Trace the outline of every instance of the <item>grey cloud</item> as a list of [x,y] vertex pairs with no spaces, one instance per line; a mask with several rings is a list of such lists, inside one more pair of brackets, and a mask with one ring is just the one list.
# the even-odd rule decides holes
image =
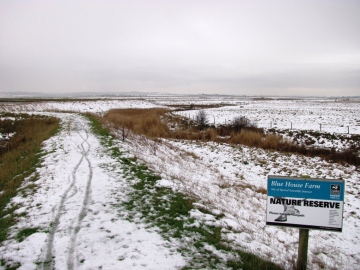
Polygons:
[[355,94],[360,91],[360,82],[356,74],[360,68],[360,2],[355,0],[342,1],[338,0],[268,1],[263,0],[247,1],[187,1],[139,1],[85,0],[55,2],[45,1],[22,1],[15,0],[0,2],[0,91],[25,91],[29,89],[45,91],[80,91],[84,89],[98,91],[125,91],[130,90],[179,92],[222,93],[241,94],[245,91],[254,93],[271,94],[302,90],[306,92],[326,93],[325,88],[333,92]]

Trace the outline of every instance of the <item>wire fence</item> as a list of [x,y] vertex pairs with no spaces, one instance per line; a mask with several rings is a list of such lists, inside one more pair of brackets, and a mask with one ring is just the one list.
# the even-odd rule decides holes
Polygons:
[[[266,129],[271,129],[294,130],[292,131],[301,130],[308,130],[321,132],[325,133],[348,134],[360,134],[360,125],[349,125],[343,124],[339,125],[324,123],[314,123],[316,122],[309,123],[309,120],[305,122],[300,122],[281,120],[276,120],[272,119],[266,120],[261,119],[259,120],[254,120],[248,119],[251,123],[258,127]],[[222,125],[227,125],[231,124],[233,120],[229,117],[218,117],[210,114],[206,116],[209,125],[217,126]],[[196,121],[196,114],[182,113],[184,114],[180,114],[190,120]]]

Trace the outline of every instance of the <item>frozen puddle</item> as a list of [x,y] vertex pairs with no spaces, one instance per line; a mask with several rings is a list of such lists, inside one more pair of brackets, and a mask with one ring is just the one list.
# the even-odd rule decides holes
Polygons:
[[[38,171],[39,176],[36,184],[38,188],[34,194],[27,196],[19,196],[13,199],[11,203],[21,205],[17,213],[23,212],[27,214],[11,230],[12,236],[0,249],[4,261],[22,265],[19,269],[177,269],[185,265],[185,260],[176,250],[176,244],[166,241],[153,229],[145,228],[144,224],[135,224],[121,218],[119,214],[122,210],[119,205],[125,196],[125,190],[129,188],[119,163],[107,155],[105,149],[101,146],[99,141],[91,132],[87,120],[81,116],[74,114],[61,114],[64,128],[60,133],[46,142],[45,149],[48,153]],[[38,230],[20,242],[14,238],[20,231],[31,228]]]

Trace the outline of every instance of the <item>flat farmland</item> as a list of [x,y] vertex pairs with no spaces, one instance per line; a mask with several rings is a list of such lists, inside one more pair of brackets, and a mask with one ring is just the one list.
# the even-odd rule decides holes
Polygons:
[[[5,102],[0,105],[0,113],[21,113],[50,115],[61,119],[62,127],[60,132],[44,143],[45,156],[37,169],[36,192],[30,197],[20,193],[10,201],[12,206],[17,205],[18,222],[9,229],[9,236],[0,248],[2,264],[8,267],[19,266],[25,269],[35,269],[40,265],[45,269],[53,267],[57,269],[89,269],[93,267],[129,267],[135,269],[179,269],[187,267],[234,269],[230,262],[240,260],[239,250],[253,254],[284,269],[292,269],[296,261],[298,242],[298,229],[269,226],[265,225],[267,175],[274,175],[345,180],[346,190],[342,233],[314,230],[310,230],[308,261],[310,269],[356,269],[360,261],[360,214],[359,166],[340,162],[331,162],[319,156],[311,156],[215,141],[160,138],[150,138],[129,132],[123,139],[124,130],[108,124],[109,131],[115,138],[111,147],[102,145],[90,127],[90,121],[82,114],[91,113],[100,119],[111,109],[168,108],[171,114],[184,117],[186,121],[195,119],[200,110],[206,112],[208,124],[214,127],[231,123],[235,117],[245,117],[266,133],[278,134],[291,141],[311,147],[331,149],[342,151],[350,149],[358,156],[360,127],[360,99],[319,98],[293,99],[206,96],[150,96],[138,98],[106,99],[59,101],[26,101],[19,103]],[[184,217],[184,228],[201,228],[205,226],[217,229],[219,239],[231,249],[222,249],[210,244],[194,245],[197,236],[184,232],[183,236],[161,233],[154,221],[149,223],[149,216],[136,205],[131,211],[124,206],[133,193],[131,183],[139,182],[107,152],[114,148],[120,149],[125,156],[157,176],[155,187],[169,189],[191,198],[192,207]],[[27,228],[37,228],[37,231],[19,241],[16,235]],[[211,265],[193,259],[200,254],[211,254]],[[152,204],[150,199],[140,204]]]

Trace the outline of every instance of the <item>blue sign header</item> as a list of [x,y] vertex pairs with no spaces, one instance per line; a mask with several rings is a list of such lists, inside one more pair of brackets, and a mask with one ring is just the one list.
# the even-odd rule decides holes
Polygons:
[[316,199],[338,201],[344,201],[344,196],[345,184],[343,180],[329,179],[311,179],[290,177],[274,176],[268,176],[268,196],[279,197],[288,197],[306,199]]

